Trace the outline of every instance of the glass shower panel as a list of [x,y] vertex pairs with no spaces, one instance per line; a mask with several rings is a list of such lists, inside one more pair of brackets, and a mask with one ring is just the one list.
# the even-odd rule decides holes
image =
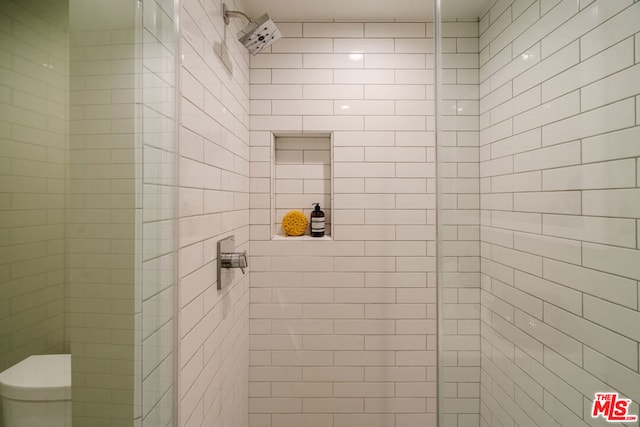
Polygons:
[[73,425],[171,425],[173,416],[174,312],[176,273],[175,229],[176,75],[176,7],[173,1],[31,0],[0,2],[0,371],[32,354],[72,353]]
[[478,145],[479,140],[478,99],[478,20],[453,17],[446,1],[437,3],[438,33],[437,39],[438,79],[437,138],[438,210],[439,378],[439,427],[470,427],[479,425],[480,399],[480,259],[479,231],[480,217]]
[[70,0],[70,131],[68,165],[67,218],[67,269],[68,273],[66,323],[72,357],[73,425],[93,425],[101,423],[116,423],[132,425],[134,416],[135,352],[135,318],[134,313],[136,262],[135,256],[136,240],[136,150],[136,101],[135,97],[136,81],[135,65],[136,51],[136,11],[133,3],[127,0],[105,2],[100,0]]
[[[640,116],[639,56],[640,26],[640,2],[574,1],[496,1],[467,3],[465,8],[456,0],[441,0],[438,132],[440,295],[440,425],[486,425],[605,426],[616,418],[606,405],[614,399],[622,399],[622,425],[636,426],[640,400],[639,343],[639,310],[640,212],[634,200],[640,200],[639,162]],[[479,259],[478,281],[461,281],[460,257]],[[461,243],[461,225],[468,227],[470,221],[480,226],[476,249]],[[461,80],[461,74],[471,77],[473,68],[460,55],[477,56],[476,81]],[[459,85],[478,85],[475,99],[467,98],[469,93]],[[478,136],[461,144],[461,134],[473,134],[474,119]],[[478,351],[470,351],[468,338],[477,333]],[[460,290],[476,292],[472,300],[462,299]],[[465,109],[475,100],[475,111],[465,118]],[[476,162],[475,175],[466,167]],[[465,405],[478,396],[473,408]],[[475,16],[478,22],[460,22]],[[475,188],[477,204],[470,201]],[[472,408],[480,417],[470,418]],[[478,356],[461,359],[461,354]]]
[[0,1],[0,373],[32,354],[61,353],[66,350],[64,323],[64,258],[65,254],[64,197],[65,165],[67,149],[68,93],[68,1]]
[[136,344],[139,351],[136,379],[140,382],[137,386],[140,409],[136,416],[144,427],[164,427],[172,425],[175,395],[176,355],[174,351],[176,321],[175,312],[177,270],[176,261],[176,219],[177,215],[176,170],[177,139],[176,134],[176,89],[177,23],[175,19],[178,2],[146,0],[137,4],[142,20],[137,32],[139,53],[137,57],[138,86],[137,125],[141,126],[136,134],[136,148],[138,169],[136,206],[138,211],[136,221],[138,237],[137,254],[140,268],[136,280],[136,302],[137,324]]

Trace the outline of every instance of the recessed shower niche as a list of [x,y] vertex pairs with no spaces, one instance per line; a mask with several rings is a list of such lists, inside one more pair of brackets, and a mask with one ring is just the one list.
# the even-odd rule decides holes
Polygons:
[[[275,134],[272,138],[273,149],[272,154],[271,210],[273,239],[330,239],[332,234],[331,229],[332,185],[332,135],[327,133],[312,134]],[[302,237],[286,237],[281,225],[283,216],[291,210],[303,211],[308,220],[315,203],[319,203],[325,214],[325,236],[321,238],[311,238],[309,228]]]

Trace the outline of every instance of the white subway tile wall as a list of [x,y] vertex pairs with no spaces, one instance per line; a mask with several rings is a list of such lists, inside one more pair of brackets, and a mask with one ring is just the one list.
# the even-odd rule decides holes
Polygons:
[[635,401],[630,411],[636,415],[640,398],[639,346],[639,295],[638,170],[640,123],[638,116],[638,45],[640,13],[639,2],[511,1],[497,1],[480,22],[480,177],[482,282],[481,289],[481,425],[603,426],[606,422],[591,419],[591,407],[596,391],[617,391]]
[[[222,1],[182,1],[179,16],[181,23],[180,48],[182,56],[180,74],[181,83],[179,143],[179,286],[178,293],[179,315],[179,378],[178,390],[180,426],[209,426],[242,427],[248,425],[249,307],[249,275],[234,269],[231,282],[217,291],[217,241],[234,234],[237,251],[249,250],[250,213],[250,172],[266,176],[264,172],[250,164],[250,148],[249,53],[233,36],[245,25],[241,19],[233,19],[227,28],[222,19]],[[240,3],[226,1],[230,10],[242,10]],[[249,270],[255,270],[257,263],[250,261]],[[268,88],[261,96],[271,97]],[[252,214],[260,218],[260,209]]]
[[438,148],[439,186],[438,202],[441,264],[438,264],[441,290],[439,319],[441,323],[440,358],[440,421],[445,426],[470,426],[479,424],[480,396],[480,247],[479,243],[480,205],[478,182],[480,172],[479,163],[478,115],[481,108],[488,108],[479,102],[478,81],[478,22],[444,22],[441,29],[443,62],[442,117]]
[[[258,116],[252,116],[251,179],[251,210],[251,230],[251,307],[250,426],[255,427],[281,427],[305,424],[332,427],[368,425],[390,427],[436,425],[435,185],[434,82],[432,24],[423,23],[291,23],[277,23],[286,27],[285,38],[272,46],[272,51],[251,58],[251,98],[260,100]],[[275,171],[276,219],[286,212],[277,208],[284,202],[300,203],[300,189],[327,187],[329,177],[333,180],[334,201],[331,206],[332,240],[271,240],[270,218],[271,134],[333,133],[333,169],[329,171],[325,154],[320,169],[300,161],[306,151],[277,149]],[[286,208],[310,209],[306,204]]]
[[64,182],[65,176],[68,75],[69,58],[66,15],[44,16],[38,8],[11,1],[3,1],[0,5],[0,25],[2,33],[0,40],[0,107],[0,289],[0,372],[34,353],[57,353],[65,351],[64,310]]

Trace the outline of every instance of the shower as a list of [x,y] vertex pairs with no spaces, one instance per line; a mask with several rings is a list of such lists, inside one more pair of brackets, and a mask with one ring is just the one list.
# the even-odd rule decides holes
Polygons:
[[257,55],[264,49],[282,37],[282,35],[268,14],[264,14],[254,21],[247,15],[244,12],[228,10],[226,4],[223,2],[223,13],[225,25],[229,25],[231,16],[242,16],[250,22],[242,29],[238,35],[238,39],[249,51],[253,55]]

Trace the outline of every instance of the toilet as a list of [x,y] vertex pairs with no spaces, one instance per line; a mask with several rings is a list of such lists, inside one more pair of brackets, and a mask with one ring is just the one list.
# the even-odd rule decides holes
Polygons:
[[0,373],[0,392],[4,427],[71,427],[71,354],[53,354],[51,355],[34,355],[27,358]]

